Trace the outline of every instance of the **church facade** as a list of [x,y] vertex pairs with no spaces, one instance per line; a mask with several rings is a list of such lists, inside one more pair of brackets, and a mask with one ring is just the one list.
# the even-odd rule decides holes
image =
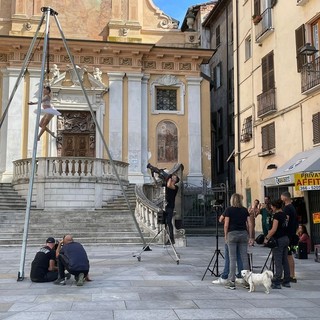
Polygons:
[[[45,83],[51,86],[52,94],[52,104],[62,115],[53,118],[48,128],[55,133],[55,137],[45,133],[37,145],[37,157],[75,157],[103,159],[108,158],[104,142],[108,145],[112,159],[128,163],[128,181],[139,184],[149,182],[150,176],[147,167],[148,162],[157,167],[170,169],[176,162],[184,165],[184,182],[200,186],[204,181],[211,184],[210,90],[208,82],[201,77],[201,66],[208,63],[214,51],[200,48],[199,35],[192,29],[181,32],[176,21],[157,8],[151,0],[87,0],[79,1],[1,0],[0,6],[0,113],[3,120],[0,130],[0,182],[11,182],[14,171],[13,161],[32,157],[34,137],[38,130],[36,122],[36,106],[28,106],[29,101],[38,101],[41,72],[45,73]],[[45,70],[41,69],[47,20],[40,24],[47,7],[54,9],[54,15],[50,16]],[[95,122],[81,87],[84,87],[95,116]],[[27,51],[32,49],[30,61],[25,61]],[[27,67],[22,77],[18,77],[25,62]],[[32,40],[39,27],[38,36],[32,48]],[[18,86],[11,102],[9,97],[17,84]],[[67,48],[69,48],[74,64],[70,59]],[[81,76],[82,86],[77,75]],[[96,122],[101,129],[97,131]],[[9,101],[10,105],[4,116]]]

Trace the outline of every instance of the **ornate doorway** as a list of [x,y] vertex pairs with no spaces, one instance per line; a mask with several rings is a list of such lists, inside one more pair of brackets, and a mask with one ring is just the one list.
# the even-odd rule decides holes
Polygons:
[[95,125],[90,112],[86,111],[61,111],[62,115],[58,119],[57,142],[57,156],[84,157],[95,157],[95,144],[96,140],[95,133]]

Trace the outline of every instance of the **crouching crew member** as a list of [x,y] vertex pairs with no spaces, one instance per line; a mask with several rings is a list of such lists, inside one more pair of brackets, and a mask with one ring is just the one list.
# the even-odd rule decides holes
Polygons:
[[82,286],[86,277],[88,276],[89,270],[89,262],[86,251],[80,243],[74,241],[72,235],[65,235],[63,239],[59,243],[56,254],[58,261],[58,266],[59,278],[53,283],[64,285],[65,283],[65,269],[71,274],[75,276],[76,284],[78,286]]
[[30,279],[34,282],[50,282],[55,281],[58,277],[58,273],[57,268],[55,265],[56,258],[56,254],[54,248],[55,244],[55,240],[53,237],[49,237],[46,241],[46,245],[44,246],[37,252],[31,265]]

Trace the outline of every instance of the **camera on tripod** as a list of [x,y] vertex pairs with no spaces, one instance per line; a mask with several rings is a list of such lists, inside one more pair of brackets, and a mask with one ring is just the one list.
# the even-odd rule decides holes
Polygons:
[[151,172],[152,177],[155,178],[154,176],[155,172],[157,174],[159,179],[161,179],[162,183],[165,184],[166,184],[167,180],[173,175],[167,173],[164,169],[160,169],[154,166],[152,166],[149,162],[147,166],[147,167]]

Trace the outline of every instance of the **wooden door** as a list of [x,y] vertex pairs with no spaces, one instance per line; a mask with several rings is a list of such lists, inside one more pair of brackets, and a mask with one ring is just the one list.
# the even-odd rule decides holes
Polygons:
[[63,134],[63,139],[62,156],[79,157],[92,157],[93,155],[91,154],[90,145],[90,134]]

